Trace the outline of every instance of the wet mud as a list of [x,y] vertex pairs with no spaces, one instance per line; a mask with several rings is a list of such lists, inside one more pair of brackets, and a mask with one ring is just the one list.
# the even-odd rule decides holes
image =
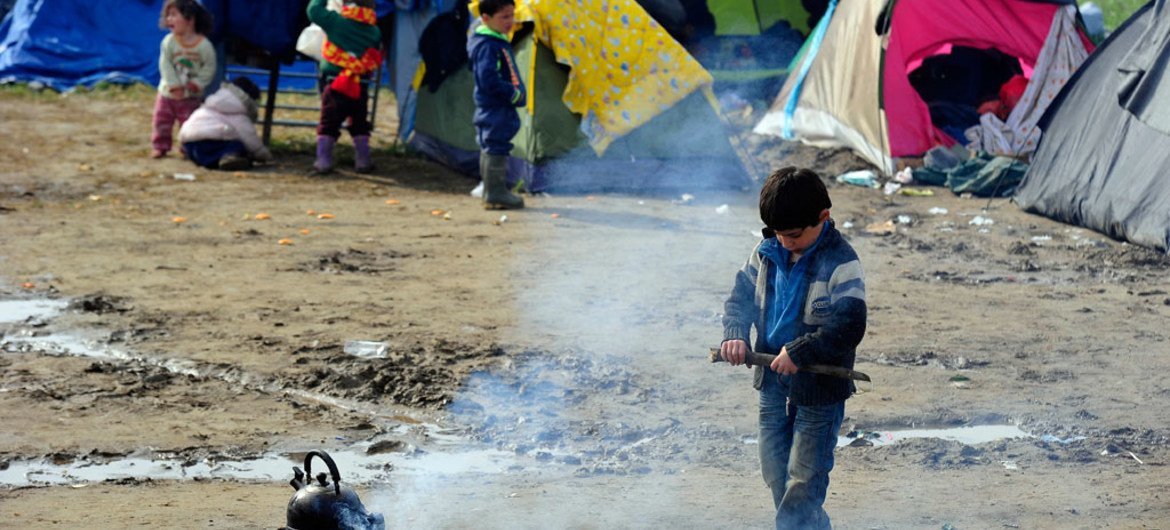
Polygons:
[[[392,149],[389,137],[376,136],[377,175],[310,178],[308,152],[283,155],[279,164],[240,174],[196,170],[183,160],[147,158],[151,92],[119,98],[82,95],[0,102],[0,120],[28,133],[0,146],[0,418],[0,499],[14,527],[125,526],[272,528],[282,525],[291,469],[308,450],[328,449],[371,506],[397,528],[770,528],[771,497],[758,475],[755,405],[749,370],[707,363],[706,351],[719,341],[723,297],[760,232],[753,190],[689,191],[688,196],[544,196],[502,219],[467,194],[476,182]],[[933,197],[884,196],[880,191],[829,182],[836,224],[856,248],[866,269],[869,324],[857,365],[874,379],[848,402],[827,506],[838,528],[1155,528],[1170,518],[1163,492],[1170,487],[1170,429],[1165,415],[1170,262],[1165,256],[1022,212],[1007,200],[968,199],[936,187]],[[867,165],[846,151],[811,149],[741,133],[759,172],[786,164],[809,165],[829,177]],[[345,353],[346,342],[385,342],[384,354],[363,358]],[[74,149],[48,152],[68,140]]]

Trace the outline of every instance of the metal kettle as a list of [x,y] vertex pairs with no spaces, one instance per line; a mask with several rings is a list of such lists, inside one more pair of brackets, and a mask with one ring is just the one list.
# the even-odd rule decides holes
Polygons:
[[[294,477],[289,483],[296,491],[288,503],[286,525],[287,530],[384,530],[385,526],[383,515],[367,512],[353,488],[342,486],[338,469],[332,458],[324,451],[310,451],[306,456],[304,462],[305,472],[294,466]],[[314,483],[311,468],[311,462],[314,456],[323,460],[329,469],[330,476],[323,472],[318,473]],[[328,482],[331,475],[332,483]]]

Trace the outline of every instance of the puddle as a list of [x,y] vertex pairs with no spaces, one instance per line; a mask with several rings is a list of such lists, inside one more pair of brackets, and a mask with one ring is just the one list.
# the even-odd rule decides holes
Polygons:
[[1033,436],[1014,425],[980,425],[938,429],[921,429],[878,431],[866,431],[856,438],[844,437],[838,437],[837,447],[847,446],[859,438],[864,438],[876,446],[890,445],[906,439],[929,438],[957,441],[966,445],[975,445],[1000,440],[1019,438],[1029,438]]
[[[564,465],[568,471],[580,467],[583,462],[576,450],[522,448],[519,444],[513,451],[489,448],[437,425],[402,417],[393,411],[367,403],[280,386],[272,380],[231,367],[218,366],[190,360],[146,356],[111,348],[100,332],[80,330],[37,335],[38,331],[24,330],[0,338],[0,351],[82,357],[142,363],[175,373],[216,380],[252,390],[287,395],[362,414],[384,426],[386,435],[398,440],[413,438],[426,450],[366,454],[366,449],[379,440],[336,442],[336,447],[325,447],[337,462],[345,483],[367,484],[379,481],[471,474],[475,475],[509,473],[527,468]],[[145,451],[122,458],[86,460],[82,459],[61,465],[50,458],[9,461],[0,472],[0,486],[16,487],[34,485],[78,485],[114,479],[187,480],[219,479],[243,481],[284,482],[292,478],[291,467],[303,465],[303,460],[295,460],[289,452],[276,452],[253,458],[217,455],[196,461],[187,456]],[[860,435],[877,447],[912,438],[936,438],[970,444],[1032,436],[1013,425],[989,425],[940,429],[866,431]],[[31,301],[0,301],[0,323],[26,322],[31,318],[42,320],[51,318],[68,305],[65,301],[35,300]],[[658,436],[640,432],[640,437],[624,439],[624,445],[613,452],[627,454],[649,445]],[[855,438],[840,437],[838,447],[855,443]],[[744,438],[745,444],[759,443],[753,438]],[[615,424],[616,435],[625,431]],[[603,462],[596,469],[609,469]]]
[[54,315],[67,306],[67,302],[58,300],[40,299],[36,300],[12,300],[0,301],[0,323],[9,323],[20,322],[30,318],[42,319]]
[[[134,456],[107,461],[78,461],[68,464],[55,464],[46,460],[10,460],[6,469],[0,470],[0,486],[15,487],[50,485],[77,485],[120,479],[153,480],[199,480],[214,479],[259,482],[284,482],[293,478],[292,467],[303,467],[303,457],[295,458],[289,454],[267,454],[255,459],[231,460],[221,458],[192,461],[188,459]],[[386,454],[366,455],[362,446],[341,450],[328,450],[329,454],[336,461],[343,484],[369,484],[420,477],[450,476],[468,474],[496,474],[521,466],[514,454],[493,450],[480,450],[446,453]],[[313,474],[327,470],[322,460],[313,459]]]
[[[838,436],[837,447],[845,447],[860,439],[868,440],[873,446],[887,446],[906,439],[931,438],[956,441],[966,445],[975,445],[994,441],[1019,438],[1030,438],[1035,437],[1015,425],[981,425],[939,429],[921,429],[878,431],[859,431],[854,437],[844,436]],[[749,445],[758,445],[758,439],[754,437],[744,437],[743,442]],[[1046,441],[1059,439],[1045,435],[1041,438]]]
[[[427,440],[429,450],[368,455],[364,452],[374,441],[326,449],[338,464],[344,483],[363,484],[386,480],[391,472],[397,477],[500,473],[524,465],[515,453],[492,449],[472,449],[474,444],[433,424],[422,422],[373,405],[292,388],[285,388],[263,378],[229,367],[214,366],[189,360],[159,358],[135,354],[109,347],[96,332],[85,338],[81,333],[52,333],[39,336],[26,332],[0,337],[0,351],[137,362],[158,367],[173,373],[217,380],[258,391],[288,395],[361,414],[384,422],[390,435],[415,436]],[[252,459],[206,458],[200,461],[150,454],[100,461],[78,460],[68,464],[55,464],[48,459],[12,460],[0,472],[0,486],[82,484],[113,479],[196,480],[213,478],[246,481],[286,481],[292,478],[292,466],[303,466],[303,460],[295,460],[288,454],[273,453]],[[44,319],[53,317],[68,305],[66,301],[46,300],[0,301],[0,323],[24,322],[31,318]]]
[[205,364],[190,360],[159,358],[135,354],[109,347],[98,338],[88,338],[71,334],[54,333],[40,336],[24,336],[20,335],[1,337],[0,350],[8,352],[34,352],[47,355],[83,357],[96,359],[135,362],[161,368],[176,374],[213,379],[261,392],[280,393],[313,401],[330,406],[364,414],[375,418],[394,419],[394,415],[386,410],[361,402],[281,386],[235,368]]

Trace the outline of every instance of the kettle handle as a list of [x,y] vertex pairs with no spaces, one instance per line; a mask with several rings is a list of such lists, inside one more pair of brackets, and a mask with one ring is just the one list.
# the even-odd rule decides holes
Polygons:
[[314,455],[322,459],[330,470],[335,487],[335,491],[338,496],[341,496],[340,482],[340,477],[338,469],[332,458],[324,451],[310,451],[305,458],[304,465],[306,475],[311,478],[313,476],[311,470],[311,460]]

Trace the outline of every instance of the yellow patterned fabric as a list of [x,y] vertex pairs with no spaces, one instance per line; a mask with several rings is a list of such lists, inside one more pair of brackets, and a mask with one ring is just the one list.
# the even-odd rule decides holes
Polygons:
[[[695,91],[712,83],[712,76],[634,0],[517,0],[515,21],[534,23],[536,39],[554,52],[557,61],[571,68],[562,100],[570,110],[584,117],[584,130],[594,151],[601,155],[613,141],[637,128]],[[533,53],[533,61],[529,66],[528,100],[531,113],[535,98],[531,94],[535,64]]]

